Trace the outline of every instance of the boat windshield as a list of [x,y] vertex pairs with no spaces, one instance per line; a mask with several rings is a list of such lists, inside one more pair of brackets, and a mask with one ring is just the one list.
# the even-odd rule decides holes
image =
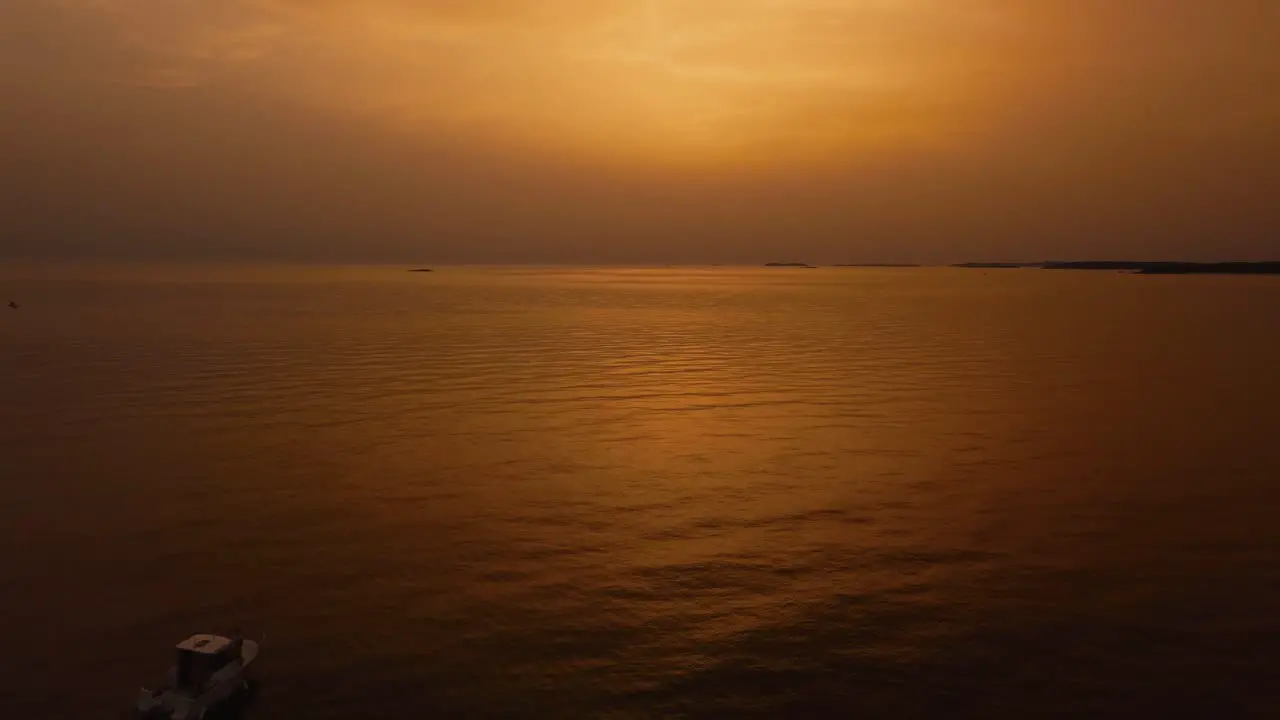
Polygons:
[[208,682],[212,676],[234,659],[230,647],[218,653],[203,653],[186,650],[179,650],[178,655],[176,684],[178,688],[192,694],[198,694]]
[[197,689],[201,683],[197,677],[198,658],[195,653],[181,649],[177,654],[176,683],[177,688],[188,691]]

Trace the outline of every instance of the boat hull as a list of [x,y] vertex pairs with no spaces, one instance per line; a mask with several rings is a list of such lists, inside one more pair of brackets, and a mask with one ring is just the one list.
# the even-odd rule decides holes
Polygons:
[[[135,717],[141,720],[211,720],[219,714],[222,709],[235,705],[238,700],[250,697],[254,689],[253,675],[260,650],[259,643],[249,640],[242,640],[239,659],[218,671],[197,696],[173,687],[167,687],[156,691],[142,690],[138,700]],[[176,677],[176,669],[172,669],[169,677]]]

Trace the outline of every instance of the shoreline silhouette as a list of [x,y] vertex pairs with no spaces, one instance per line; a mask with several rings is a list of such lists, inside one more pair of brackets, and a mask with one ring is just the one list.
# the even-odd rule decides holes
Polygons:
[[1280,274],[1280,261],[1236,261],[1214,262],[1164,261],[1047,261],[1036,263],[970,262],[954,264],[950,267],[983,269],[1004,268],[1037,268],[1051,270],[1092,270],[1126,272],[1133,274],[1169,275],[1174,274],[1228,274],[1259,275]]

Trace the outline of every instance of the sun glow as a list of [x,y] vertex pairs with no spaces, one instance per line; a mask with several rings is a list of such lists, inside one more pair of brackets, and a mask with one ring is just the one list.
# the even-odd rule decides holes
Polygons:
[[[451,45],[459,66],[475,80],[453,90],[437,85],[415,98],[400,91],[401,104],[387,116],[404,128],[450,124],[457,132],[485,136],[497,143],[528,145],[591,158],[666,164],[773,161],[939,142],[945,124],[957,122],[954,99],[961,86],[941,81],[948,74],[934,59],[946,36],[937,23],[957,19],[925,0],[864,3],[855,11],[851,3],[738,0],[734,2],[607,2],[609,12],[597,12],[573,22],[512,28],[437,26],[420,29],[438,47]],[[432,74],[408,55],[389,63],[400,70],[400,87]],[[403,44],[391,43],[384,52],[414,54]]]
[[[357,113],[407,133],[453,133],[463,140],[627,163],[694,164],[810,157],[938,142],[959,119],[963,95],[974,90],[973,78],[955,76],[948,59],[986,34],[971,32],[983,19],[970,0],[946,3],[935,0],[497,0],[482,3],[375,0],[359,3],[288,0],[233,0],[240,13],[219,13],[218,23],[170,8],[148,18],[169,61],[157,77],[192,81],[253,63],[255,75],[311,104],[337,112]],[[118,18],[137,5],[102,0]]]

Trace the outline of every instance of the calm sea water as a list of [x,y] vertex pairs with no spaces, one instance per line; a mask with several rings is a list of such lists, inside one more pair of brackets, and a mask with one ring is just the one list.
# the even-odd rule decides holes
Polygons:
[[412,275],[399,268],[204,268],[26,269],[0,269],[0,292],[24,304],[0,315],[0,621],[6,661],[0,684],[3,717],[114,718],[170,660],[170,646],[190,632],[234,628],[266,636],[262,686],[250,718],[851,716],[856,717],[1278,717],[1280,709],[1280,280],[1243,277],[1157,277],[1030,270],[452,269]]

